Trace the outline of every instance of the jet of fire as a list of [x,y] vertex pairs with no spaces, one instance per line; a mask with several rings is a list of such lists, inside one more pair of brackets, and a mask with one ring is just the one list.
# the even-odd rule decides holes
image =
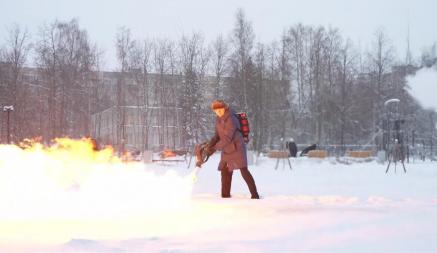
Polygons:
[[[164,217],[169,218],[167,222],[178,219],[177,214],[184,212],[189,205],[194,182],[190,176],[183,177],[172,171],[162,173],[146,168],[143,163],[123,160],[116,156],[110,147],[97,151],[93,150],[92,142],[87,139],[77,140],[62,138],[55,140],[53,145],[45,146],[37,142],[30,142],[25,145],[0,145],[0,243],[19,244],[26,242],[48,243],[63,242],[74,237],[90,236],[97,238],[108,238],[111,228],[103,229],[109,224],[120,233],[118,237],[132,233],[146,224],[155,224],[154,232],[164,231],[155,221]],[[90,234],[81,234],[85,231]]]

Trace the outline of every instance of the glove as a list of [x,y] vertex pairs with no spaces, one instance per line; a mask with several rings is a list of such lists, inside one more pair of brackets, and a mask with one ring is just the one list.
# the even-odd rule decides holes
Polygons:
[[197,167],[201,168],[202,164],[202,162],[201,161],[197,161],[196,163],[196,167]]
[[207,156],[210,156],[215,153],[216,150],[214,146],[212,146],[208,145],[206,149],[206,152]]

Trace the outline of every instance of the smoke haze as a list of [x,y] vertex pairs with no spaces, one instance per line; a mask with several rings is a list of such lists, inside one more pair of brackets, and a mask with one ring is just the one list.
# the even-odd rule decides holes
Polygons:
[[428,109],[432,109],[437,110],[437,71],[436,66],[432,68],[424,68],[420,70],[413,76],[406,77],[409,87],[408,91],[422,106]]

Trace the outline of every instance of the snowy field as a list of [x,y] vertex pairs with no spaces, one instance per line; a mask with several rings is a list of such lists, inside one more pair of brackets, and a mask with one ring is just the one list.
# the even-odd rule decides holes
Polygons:
[[[41,181],[37,172],[30,172],[24,182],[2,169],[0,183],[7,184],[8,180],[14,182],[0,189],[0,252],[239,252],[437,252],[437,163],[416,161],[405,165],[408,171],[405,175],[399,166],[396,175],[392,169],[385,175],[386,166],[375,162],[344,164],[332,159],[321,160],[305,158],[291,159],[293,170],[282,164],[275,170],[275,160],[263,157],[255,165],[250,167],[262,199],[251,200],[247,187],[238,171],[234,173],[231,199],[220,199],[220,174],[216,168],[220,156],[216,155],[199,171],[196,183],[185,184],[193,170],[186,168],[186,163],[154,163],[138,169],[138,163],[134,171],[100,172],[61,190],[48,187],[46,181]],[[14,193],[10,190],[36,182],[41,182]],[[166,202],[162,198],[176,200]],[[37,187],[46,187],[43,192]]]

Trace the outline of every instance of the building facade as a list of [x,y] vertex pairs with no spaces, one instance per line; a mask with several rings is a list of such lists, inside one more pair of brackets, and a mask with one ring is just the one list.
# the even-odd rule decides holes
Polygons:
[[[91,135],[104,145],[110,145],[119,150],[137,151],[148,150],[162,150],[166,148],[177,149],[187,149],[182,125],[184,114],[183,110],[180,106],[180,93],[185,81],[182,75],[167,75],[151,74],[145,75],[125,74],[114,72],[103,72],[100,77],[102,81],[99,92],[105,104],[110,106],[103,110],[95,112],[91,117]],[[214,81],[213,77],[202,81],[202,85],[206,94],[210,93]]]

